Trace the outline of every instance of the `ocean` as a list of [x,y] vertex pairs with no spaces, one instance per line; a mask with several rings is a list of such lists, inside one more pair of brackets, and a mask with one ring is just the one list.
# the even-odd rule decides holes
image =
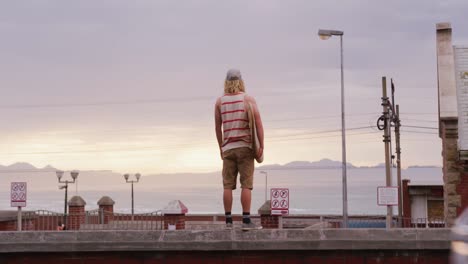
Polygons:
[[[143,175],[139,183],[134,184],[135,213],[144,213],[156,211],[162,209],[172,200],[180,200],[187,206],[190,214],[223,214],[221,174],[216,173],[180,174],[164,174],[148,176]],[[265,170],[268,175],[268,188],[288,188],[290,192],[290,214],[297,215],[303,214],[338,215],[342,213],[342,169],[282,169],[280,170]],[[64,191],[57,188],[58,184],[54,174],[49,172],[30,175],[17,173],[2,175],[0,202],[0,210],[16,210],[10,206],[10,181],[28,181],[28,192],[27,207],[22,209],[28,211],[43,209],[58,212],[63,212],[64,199]],[[131,184],[126,184],[120,174],[97,172],[82,172],[79,177],[78,185],[72,184],[69,188],[69,197],[78,194],[86,201],[86,210],[96,209],[98,200],[104,195],[109,196],[115,201],[114,212],[129,213],[131,210]],[[356,214],[365,215],[386,214],[386,208],[377,205],[377,187],[385,185],[385,168],[353,168],[348,170],[347,184],[348,200],[348,211],[350,215]],[[410,179],[412,183],[431,184],[442,184],[442,170],[438,167],[418,167],[402,170],[403,178]],[[258,208],[265,202],[265,175],[256,171],[254,179],[254,189],[252,195],[252,213],[256,213]],[[234,191],[233,214],[241,214],[240,199],[240,188]],[[393,179],[396,186],[396,169],[393,169]],[[269,199],[269,191],[266,198]]]

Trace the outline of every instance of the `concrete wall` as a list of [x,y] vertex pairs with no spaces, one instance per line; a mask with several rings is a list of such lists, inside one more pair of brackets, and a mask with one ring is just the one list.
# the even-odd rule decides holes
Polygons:
[[437,57],[438,90],[439,106],[439,115],[440,119],[451,118],[458,118],[457,106],[454,64],[454,60],[452,42],[452,29],[450,23],[438,23],[436,26],[436,35]]
[[151,263],[320,263],[448,263],[450,229],[361,229],[275,230],[243,231],[235,229],[233,230],[203,231],[114,231],[18,232],[0,232],[0,263]]

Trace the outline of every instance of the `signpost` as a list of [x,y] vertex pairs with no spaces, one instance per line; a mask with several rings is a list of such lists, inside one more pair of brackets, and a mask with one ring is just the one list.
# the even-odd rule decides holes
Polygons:
[[377,204],[380,206],[397,206],[399,201],[398,196],[398,187],[395,186],[385,187],[380,186],[382,187],[377,187]]
[[25,182],[12,182],[11,185],[11,207],[17,207],[18,209],[17,226],[17,230],[21,232],[22,222],[22,207],[26,207],[27,193],[27,183]]
[[272,188],[270,191],[270,201],[271,215],[288,215],[289,213],[289,189],[287,188]]

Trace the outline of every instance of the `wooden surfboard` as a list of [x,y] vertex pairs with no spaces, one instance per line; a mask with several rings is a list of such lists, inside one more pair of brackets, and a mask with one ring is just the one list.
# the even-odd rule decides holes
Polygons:
[[258,137],[256,129],[256,123],[252,105],[249,102],[248,107],[248,114],[250,131],[251,133],[252,149],[254,153],[255,158],[258,163],[262,163],[264,158],[263,152],[259,158],[257,155],[258,151],[260,147],[260,143]]

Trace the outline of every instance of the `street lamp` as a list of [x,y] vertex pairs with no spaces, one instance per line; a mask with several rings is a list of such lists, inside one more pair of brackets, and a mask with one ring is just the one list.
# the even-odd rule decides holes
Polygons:
[[71,184],[75,183],[76,180],[79,174],[79,171],[75,170],[71,171],[70,174],[73,180],[71,181],[67,180],[63,181],[61,180],[64,174],[64,171],[58,170],[57,169],[56,174],[57,178],[59,183],[63,183],[66,185],[59,186],[59,189],[65,189],[65,193],[64,212],[64,224],[66,228],[67,226],[67,212],[68,198],[67,200],[68,192],[68,186],[69,182]]
[[346,156],[346,147],[345,124],[345,112],[344,89],[344,84],[343,61],[343,36],[344,32],[336,30],[329,30],[319,29],[318,34],[320,38],[324,40],[328,39],[333,36],[340,36],[340,43],[341,65],[341,110],[342,132],[342,185],[343,191],[342,189],[343,203],[343,227],[346,228],[348,227],[347,188],[347,179]]
[[268,188],[267,187],[267,183],[268,175],[266,171],[260,171],[261,174],[265,174],[265,203],[267,200],[267,192]]
[[142,175],[139,173],[135,174],[135,175],[136,180],[129,180],[130,175],[128,174],[124,174],[124,177],[126,181],[126,183],[131,183],[131,198],[132,208],[131,206],[132,222],[134,219],[134,192],[133,183],[138,183],[141,176]]

